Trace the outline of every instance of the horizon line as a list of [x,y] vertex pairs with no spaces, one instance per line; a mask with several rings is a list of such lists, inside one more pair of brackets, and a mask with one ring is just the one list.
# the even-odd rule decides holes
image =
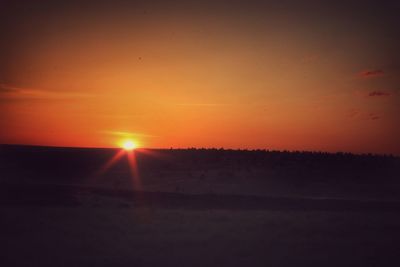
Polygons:
[[[171,147],[167,148],[143,147],[138,147],[136,150],[192,150],[220,150],[243,151],[254,152],[258,151],[267,152],[290,153],[307,153],[324,154],[328,154],[332,155],[339,154],[359,156],[370,156],[391,157],[400,158],[400,154],[386,153],[376,153],[370,152],[360,153],[341,151],[337,151],[311,150],[291,150],[285,149],[281,150],[277,149],[259,148],[236,148],[214,147],[196,147]],[[121,149],[123,148],[117,147],[83,146],[63,146],[49,145],[27,144],[22,144],[18,143],[14,144],[6,143],[0,143],[0,147],[3,146],[9,146],[32,147],[50,148],[73,149],[109,149],[114,150]]]

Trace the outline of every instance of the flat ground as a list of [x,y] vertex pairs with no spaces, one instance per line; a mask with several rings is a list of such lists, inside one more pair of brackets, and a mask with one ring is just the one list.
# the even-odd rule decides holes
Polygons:
[[170,156],[167,161],[137,159],[141,168],[142,190],[136,188],[126,164],[120,164],[98,176],[91,175],[114,153],[94,151],[48,150],[7,147],[1,151],[0,224],[1,247],[0,266],[398,266],[400,262],[398,255],[400,244],[400,207],[397,178],[398,158],[344,158],[328,157],[327,162],[323,155],[309,158],[278,154],[279,160],[270,156],[260,159],[251,154],[225,155],[223,161],[215,160],[215,154],[204,156],[204,151],[189,151],[191,157],[171,155],[175,151],[160,151]]
[[352,212],[241,210],[212,209],[206,210],[168,209],[150,209],[108,205],[108,207],[1,207],[2,247],[2,266],[244,266],[395,266],[399,264],[398,253],[400,234],[400,214],[391,212],[374,213]]

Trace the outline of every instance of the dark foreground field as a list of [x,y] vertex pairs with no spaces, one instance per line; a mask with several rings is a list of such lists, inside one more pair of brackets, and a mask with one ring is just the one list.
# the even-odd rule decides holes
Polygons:
[[107,149],[73,149],[13,146],[0,146],[0,233],[1,241],[0,266],[398,266],[400,262],[398,254],[400,247],[400,176],[399,159],[394,157],[356,156],[345,154],[293,153],[254,151],[205,150],[152,150],[135,152],[140,183],[135,182],[125,156],[108,168],[103,167],[119,151]]

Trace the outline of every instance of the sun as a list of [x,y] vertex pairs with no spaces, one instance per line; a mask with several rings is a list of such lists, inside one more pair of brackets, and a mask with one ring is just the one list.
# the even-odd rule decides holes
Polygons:
[[137,144],[132,140],[126,140],[122,142],[122,148],[127,151],[131,151],[137,148]]

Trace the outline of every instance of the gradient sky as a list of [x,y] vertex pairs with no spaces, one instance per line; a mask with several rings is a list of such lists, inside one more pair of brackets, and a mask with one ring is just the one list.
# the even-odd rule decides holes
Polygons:
[[127,1],[14,1],[0,2],[0,143],[70,146],[111,147],[127,136],[135,139],[141,146],[158,148],[189,147],[260,148],[286,150],[344,151],[359,153],[392,153],[400,156],[400,5],[398,1]]

